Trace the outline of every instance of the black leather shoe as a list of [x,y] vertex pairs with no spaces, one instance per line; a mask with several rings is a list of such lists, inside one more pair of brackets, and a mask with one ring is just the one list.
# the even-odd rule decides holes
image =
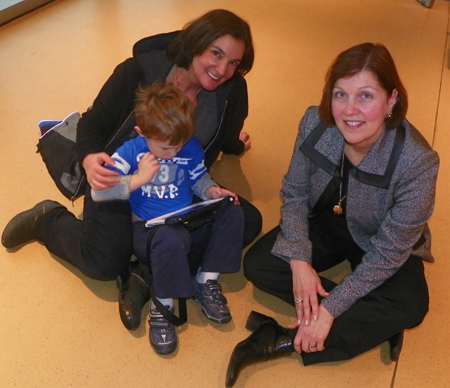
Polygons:
[[395,335],[388,340],[390,345],[390,356],[391,360],[395,362],[398,361],[401,351],[403,343],[404,332],[402,330],[401,332]]
[[49,200],[45,200],[37,204],[32,208],[18,214],[9,221],[4,230],[2,236],[2,245],[6,248],[10,249],[22,244],[26,243],[35,239],[35,235],[34,228],[36,221],[41,215],[46,214],[57,208],[63,208],[64,206],[57,202]]
[[119,311],[122,322],[128,330],[135,330],[140,326],[141,320],[141,313],[144,306],[150,299],[150,289],[143,276],[142,270],[139,265],[132,273],[129,279],[121,285],[121,288],[119,292]]
[[257,312],[253,311],[252,310],[248,317],[245,327],[248,330],[254,332],[262,323],[269,322],[273,322],[277,324],[276,320],[273,318]]
[[[281,327],[272,317],[270,320],[262,322],[250,336],[245,340],[236,345],[229,362],[226,378],[226,387],[233,387],[241,370],[249,365],[260,362],[279,358],[285,356],[289,356],[294,350],[291,338],[288,335],[288,330]],[[258,315],[265,317],[261,314]]]

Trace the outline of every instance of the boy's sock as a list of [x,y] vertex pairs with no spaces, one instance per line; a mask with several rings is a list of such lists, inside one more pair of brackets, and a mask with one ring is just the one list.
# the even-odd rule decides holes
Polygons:
[[220,274],[221,273],[211,272],[207,272],[199,271],[196,276],[196,280],[198,283],[203,284],[207,282],[207,280],[217,280]]
[[[172,298],[156,298],[162,305],[167,307],[169,309],[173,308],[174,304],[174,299]],[[152,300],[150,309],[158,310],[154,304]]]

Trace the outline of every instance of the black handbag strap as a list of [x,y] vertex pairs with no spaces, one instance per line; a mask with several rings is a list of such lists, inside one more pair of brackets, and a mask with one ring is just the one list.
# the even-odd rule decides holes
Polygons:
[[178,306],[179,316],[177,316],[172,312],[164,305],[153,295],[155,295],[154,288],[152,283],[150,287],[151,297],[152,302],[160,313],[166,319],[171,323],[176,326],[180,326],[187,322],[187,312],[186,299],[182,298],[178,298]]

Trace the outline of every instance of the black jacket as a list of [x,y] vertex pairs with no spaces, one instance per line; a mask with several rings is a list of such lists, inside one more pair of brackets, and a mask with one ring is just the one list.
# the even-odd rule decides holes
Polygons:
[[[105,151],[110,154],[127,139],[135,136],[133,129],[134,123],[133,111],[136,91],[139,85],[149,85],[156,81],[164,82],[173,65],[164,53],[171,42],[179,32],[178,31],[145,38],[136,43],[133,48],[133,56],[117,66],[113,73],[103,86],[90,109],[83,114],[78,124],[77,143],[77,152],[80,165],[87,154]],[[240,155],[244,150],[244,143],[239,140],[239,135],[248,112],[248,100],[246,83],[243,77],[236,73],[231,79],[214,91],[217,110],[217,119],[218,125],[214,137],[205,148],[205,165],[209,168],[216,159],[221,151],[228,154]]]

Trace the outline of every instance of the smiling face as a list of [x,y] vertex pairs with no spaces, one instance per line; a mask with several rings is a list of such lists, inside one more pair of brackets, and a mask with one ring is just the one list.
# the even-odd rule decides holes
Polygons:
[[245,48],[245,43],[236,39],[229,35],[225,35],[215,40],[202,54],[194,57],[188,70],[191,80],[204,89],[208,91],[212,91],[230,79],[234,74],[244,54]]
[[335,120],[337,127],[344,137],[347,145],[365,154],[377,140],[383,131],[386,115],[391,112],[396,101],[397,95],[397,90],[393,91],[390,97],[371,71],[362,71],[350,77],[338,79],[334,85],[331,106],[332,114]]

